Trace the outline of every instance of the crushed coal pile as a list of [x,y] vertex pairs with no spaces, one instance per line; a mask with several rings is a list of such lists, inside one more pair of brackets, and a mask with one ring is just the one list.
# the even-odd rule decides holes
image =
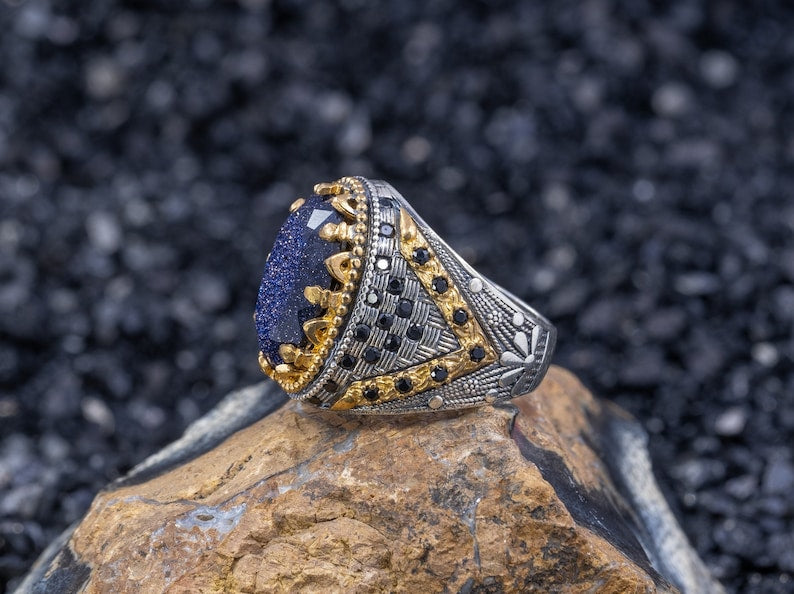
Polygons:
[[597,393],[625,407],[646,426],[657,473],[690,539],[715,575],[733,592],[785,592],[794,589],[794,93],[794,7],[782,2],[616,2],[608,0],[526,2],[240,0],[236,2],[140,0],[0,0],[0,584],[12,589],[49,541],[82,516],[97,490],[173,439],[228,391],[261,380],[252,314],[265,257],[291,202],[318,182],[352,174],[387,179],[401,191],[428,222],[479,270],[544,312],[560,328],[556,362],[573,370]]

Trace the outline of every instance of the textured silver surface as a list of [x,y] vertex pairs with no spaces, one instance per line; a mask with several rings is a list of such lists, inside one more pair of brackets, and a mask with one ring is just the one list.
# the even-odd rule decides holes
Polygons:
[[[400,253],[399,211],[403,207],[411,214],[484,329],[498,356],[497,361],[465,376],[408,398],[350,410],[351,414],[392,414],[469,407],[506,400],[531,391],[538,385],[549,365],[557,333],[551,323],[526,304],[480,275],[452,250],[418,215],[404,198],[387,182],[361,178],[370,200],[370,214],[366,264],[350,316],[324,368],[313,382],[295,397],[329,407],[352,382],[400,370],[455,350],[459,343],[435,304]],[[400,299],[407,299],[413,303],[413,311],[405,319],[394,314]],[[383,348],[389,333],[399,336],[402,342],[397,352],[390,352]],[[383,313],[394,315],[394,323],[389,330],[378,328],[377,319]],[[357,325],[363,323],[372,329],[366,341],[356,340],[354,333]],[[405,284],[399,296],[388,292],[389,279],[399,279]],[[425,329],[420,340],[406,338],[406,331],[413,324]],[[363,356],[368,347],[379,349],[380,359],[368,364]],[[349,370],[339,364],[346,355],[354,357],[356,362]],[[395,229],[392,237],[380,233],[383,222]],[[371,304],[366,297],[374,292],[379,296],[378,304]]]

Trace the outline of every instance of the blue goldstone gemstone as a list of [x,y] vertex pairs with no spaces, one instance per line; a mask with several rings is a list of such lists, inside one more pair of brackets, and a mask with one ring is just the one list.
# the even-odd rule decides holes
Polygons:
[[308,302],[304,295],[304,287],[316,285],[326,289],[331,289],[332,278],[325,265],[325,259],[341,250],[340,244],[327,242],[319,237],[319,231],[326,223],[339,223],[344,219],[322,196],[312,195],[303,205],[290,215],[279,231],[265,267],[261,286],[259,291],[255,317],[260,349],[273,366],[284,363],[279,353],[279,346],[284,342],[303,347],[307,340],[303,331],[304,322],[321,314],[323,309]]

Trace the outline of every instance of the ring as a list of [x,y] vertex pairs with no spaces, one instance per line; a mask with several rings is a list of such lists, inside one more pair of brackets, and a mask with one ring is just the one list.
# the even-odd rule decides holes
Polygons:
[[317,184],[311,197],[294,201],[266,262],[254,317],[259,340],[261,369],[292,397],[330,410],[366,414],[392,414],[464,408],[502,401],[528,393],[539,384],[550,363],[557,332],[550,322],[522,301],[479,274],[438,237],[391,184],[359,177],[346,177],[331,183]]

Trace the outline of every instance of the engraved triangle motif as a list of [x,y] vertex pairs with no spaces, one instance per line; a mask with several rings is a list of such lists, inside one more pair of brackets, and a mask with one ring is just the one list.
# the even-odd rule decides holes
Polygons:
[[[432,320],[434,326],[449,334],[445,339],[452,350],[428,348],[405,359],[408,366],[401,369],[398,365],[391,365],[379,374],[354,382],[331,407],[337,410],[376,405],[394,400],[408,398],[450,382],[496,361],[496,352],[463,296],[441,261],[408,212],[402,209],[400,219],[400,251],[409,268],[406,272],[406,278],[417,278],[419,287],[416,297],[421,296],[414,307],[425,307],[432,301],[432,309],[441,318]],[[376,395],[367,399],[364,394]]]
[[[399,296],[389,297],[384,305],[379,308],[379,313],[387,313],[391,326],[383,330],[376,315],[367,320],[375,334],[370,342],[380,349],[380,359],[372,365],[366,379],[402,371],[459,349],[460,343],[433,299],[408,264],[398,255],[394,255],[392,270],[398,269],[403,285]],[[401,299],[411,303],[411,314],[401,317],[396,312],[397,306]]]

